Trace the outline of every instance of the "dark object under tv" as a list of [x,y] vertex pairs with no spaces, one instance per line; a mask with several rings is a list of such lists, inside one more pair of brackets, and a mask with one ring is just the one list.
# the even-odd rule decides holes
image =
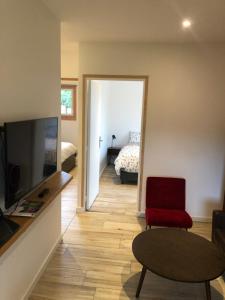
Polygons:
[[0,208],[0,247],[10,239],[19,228],[20,226],[16,223],[4,216]]
[[4,126],[4,139],[5,161],[5,209],[9,208],[16,203],[50,176],[57,171],[57,148],[58,126],[58,118],[56,117],[5,123]]
[[138,182],[138,173],[136,172],[128,172],[124,170],[126,169],[122,168],[120,170],[120,179],[122,184],[128,183],[131,184],[137,184]]

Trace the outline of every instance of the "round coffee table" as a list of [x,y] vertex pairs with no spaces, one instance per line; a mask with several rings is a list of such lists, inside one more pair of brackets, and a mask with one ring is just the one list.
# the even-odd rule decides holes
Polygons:
[[141,233],[135,237],[132,246],[133,253],[135,257],[143,266],[136,294],[136,297],[140,297],[139,296],[147,269],[156,274],[171,280],[194,283],[205,282],[207,300],[211,300],[210,281],[220,276],[225,271],[225,258],[224,253],[211,242],[197,235],[180,229],[168,228],[160,228],[158,229],[151,229]]

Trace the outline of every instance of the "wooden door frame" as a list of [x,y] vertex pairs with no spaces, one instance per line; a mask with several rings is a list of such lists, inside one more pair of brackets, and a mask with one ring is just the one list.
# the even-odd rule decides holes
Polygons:
[[82,80],[83,84],[82,107],[82,142],[81,149],[82,153],[81,168],[81,198],[80,196],[81,202],[81,207],[86,208],[86,193],[87,161],[87,144],[88,140],[87,139],[88,127],[87,116],[88,112],[87,99],[87,84],[88,80],[116,80],[123,81],[143,81],[143,88],[142,111],[141,136],[140,170],[138,178],[138,197],[137,201],[138,205],[137,209],[140,213],[141,205],[143,178],[144,152],[145,146],[146,117],[147,113],[148,82],[149,77],[145,75],[107,75],[87,74],[83,74]]

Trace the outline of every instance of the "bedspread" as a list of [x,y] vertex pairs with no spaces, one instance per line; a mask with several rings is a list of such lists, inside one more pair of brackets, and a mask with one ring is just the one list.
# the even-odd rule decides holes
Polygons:
[[122,148],[118,156],[115,161],[115,170],[118,176],[119,174],[120,176],[120,169],[123,168],[128,172],[133,172],[138,173],[139,167],[139,156],[140,146],[136,144],[128,144]]
[[63,162],[70,156],[77,153],[77,149],[72,143],[66,142],[61,142],[61,162]]

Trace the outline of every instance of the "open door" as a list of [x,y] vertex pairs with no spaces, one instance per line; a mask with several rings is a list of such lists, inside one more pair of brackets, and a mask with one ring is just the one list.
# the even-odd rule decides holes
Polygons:
[[100,145],[101,141],[100,132],[100,121],[99,123],[100,115],[99,117],[100,111],[100,87],[99,83],[95,80],[88,80],[88,88],[87,92],[89,108],[88,125],[89,131],[88,131],[87,164],[87,194],[86,209],[90,209],[97,196],[99,192],[100,160]]

